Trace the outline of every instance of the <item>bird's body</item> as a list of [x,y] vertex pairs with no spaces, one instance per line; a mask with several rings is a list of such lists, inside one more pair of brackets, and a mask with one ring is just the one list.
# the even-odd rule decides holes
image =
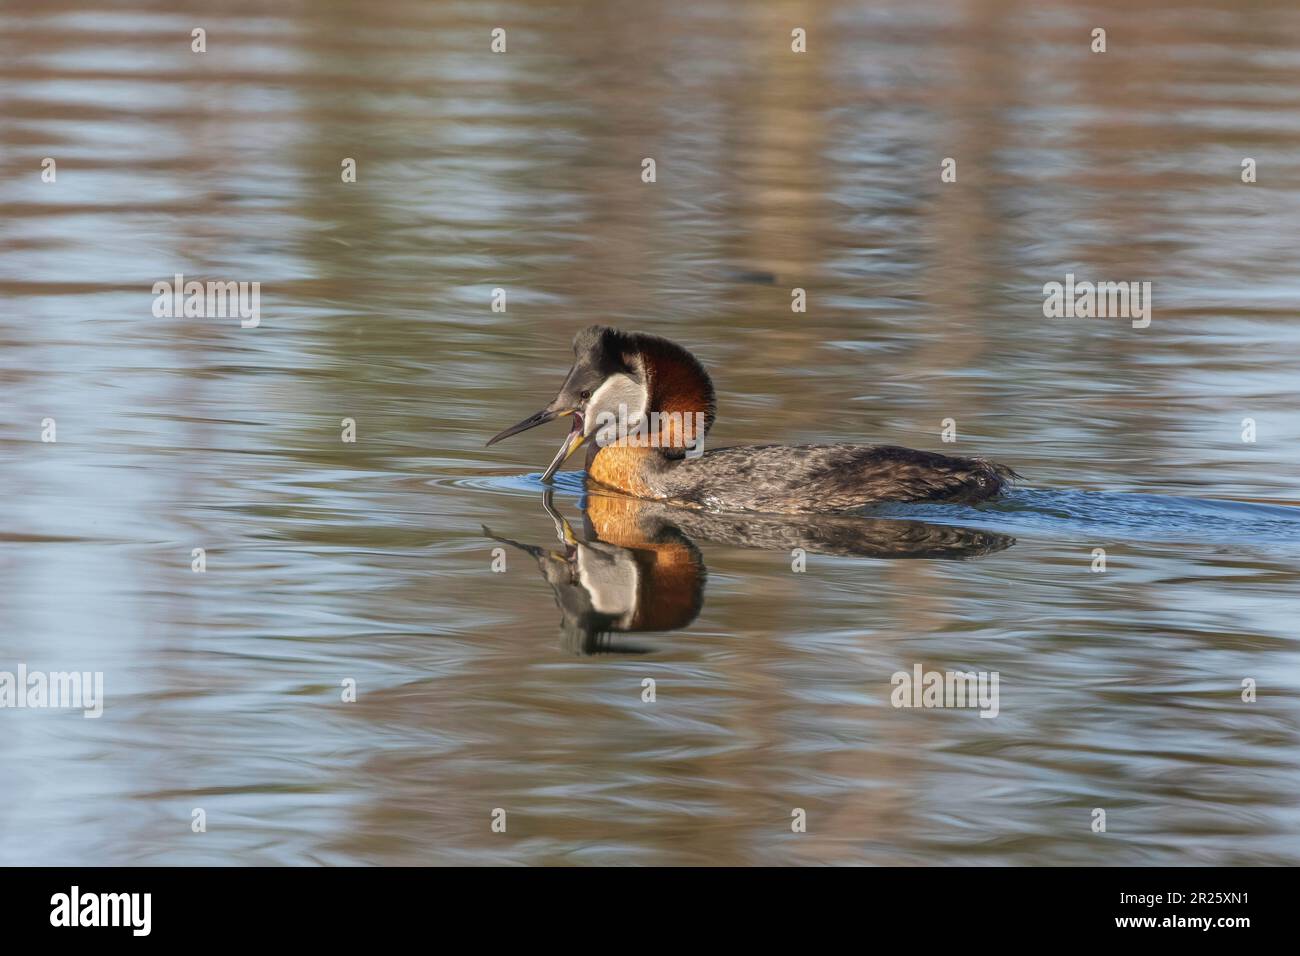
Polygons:
[[715,416],[714,388],[701,363],[684,348],[659,337],[595,326],[580,332],[574,341],[575,363],[558,396],[547,408],[495,437],[492,442],[561,416],[573,416],[573,428],[543,478],[548,481],[565,459],[582,444],[591,442],[586,464],[589,483],[639,498],[710,511],[779,514],[839,514],[889,502],[977,503],[1000,495],[1017,475],[1009,468],[980,458],[957,457],[887,445],[835,444],[745,446],[699,451]]
[[1007,468],[983,459],[955,457],[894,446],[838,444],[740,446],[707,451],[695,458],[668,458],[645,448],[599,447],[589,461],[588,478],[596,484],[639,497],[716,511],[745,511],[775,514],[837,514],[887,502],[931,502],[976,503],[999,495],[1015,475]]

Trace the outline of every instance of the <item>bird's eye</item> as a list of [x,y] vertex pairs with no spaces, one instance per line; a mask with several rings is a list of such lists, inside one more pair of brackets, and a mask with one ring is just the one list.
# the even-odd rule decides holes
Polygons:
[[583,401],[590,399],[591,395],[590,390],[584,390],[580,392],[580,397]]

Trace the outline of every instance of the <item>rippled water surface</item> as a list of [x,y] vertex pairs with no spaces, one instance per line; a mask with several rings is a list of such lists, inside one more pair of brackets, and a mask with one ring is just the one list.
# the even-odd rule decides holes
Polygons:
[[[1300,864],[1300,637],[1295,566],[1300,557],[1300,280],[1300,10],[1291,3],[834,2],[506,3],[11,0],[0,7],[0,571],[0,669],[103,671],[105,713],[0,709],[0,863]],[[855,520],[787,522],[681,514],[592,493],[569,471],[546,500],[537,478],[562,436],[557,425],[484,449],[483,440],[547,402],[569,364],[571,335],[593,321],[656,332],[686,343],[713,371],[720,407],[711,445],[852,440],[991,456],[1027,477],[1008,499],[982,508],[898,506]],[[1065,278],[1153,283],[1153,321],[1043,318],[1042,286]],[[998,673],[1000,713],[891,707],[891,674],[915,668]],[[175,276],[261,283],[261,320],[154,317],[152,284]],[[1108,52],[1089,52],[1092,27],[1107,28]],[[795,26],[808,29],[808,53],[789,51]],[[791,289],[807,290],[808,312],[791,313]],[[939,181],[943,158],[957,159],[957,183]],[[488,49],[496,26],[507,29],[507,53]],[[657,183],[641,182],[642,158],[657,160]],[[207,30],[207,53],[191,52],[193,28]]]

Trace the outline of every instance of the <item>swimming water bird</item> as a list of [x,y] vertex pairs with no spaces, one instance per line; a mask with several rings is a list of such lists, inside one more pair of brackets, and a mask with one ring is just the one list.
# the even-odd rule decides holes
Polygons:
[[542,506],[555,525],[557,542],[546,547],[527,544],[498,535],[485,526],[484,533],[493,540],[519,548],[533,558],[561,608],[561,645],[576,654],[645,653],[649,648],[614,641],[616,634],[674,631],[689,626],[702,608],[707,572],[697,540],[784,553],[800,547],[809,553],[893,559],[915,558],[961,560],[991,554],[1014,545],[1015,539],[998,533],[915,521],[848,515],[729,515],[674,507],[666,503],[617,495],[589,495],[582,513],[581,534],[576,531],[554,506],[552,489],[543,492]]
[[587,444],[587,481],[634,497],[716,512],[752,512],[772,514],[838,514],[888,502],[978,503],[998,496],[1019,476],[1008,467],[980,458],[955,457],[889,445],[826,444],[745,446],[703,450],[703,440],[715,418],[715,394],[711,379],[699,361],[684,348],[662,337],[594,325],[579,332],[573,342],[575,361],[556,397],[544,409],[493,437],[487,445],[562,417],[571,417],[571,429],[541,479],[546,483],[573,453]]

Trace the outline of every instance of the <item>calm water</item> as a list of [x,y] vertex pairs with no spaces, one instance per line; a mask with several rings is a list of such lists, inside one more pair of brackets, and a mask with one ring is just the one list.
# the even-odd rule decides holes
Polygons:
[[[103,671],[107,701],[97,721],[69,711],[0,710],[0,863],[1300,864],[1300,644],[1296,563],[1300,556],[1300,280],[1300,11],[1287,1],[1088,5],[1050,2],[742,3],[209,2],[10,0],[0,7],[0,570],[0,669]],[[1023,488],[991,508],[895,508],[851,524],[745,522],[659,512],[583,492],[579,474],[565,472],[550,504],[536,480],[564,431],[557,425],[484,450],[483,440],[547,402],[567,367],[573,331],[596,320],[679,338],[713,369],[721,406],[712,444],[860,439],[996,457],[1027,476]],[[917,666],[999,673],[1000,715],[890,707],[891,674]],[[175,275],[261,283],[261,325],[216,318],[154,318],[152,284]],[[1043,283],[1078,278],[1154,283],[1153,321],[1042,318]],[[608,572],[598,602],[569,583],[577,560]],[[809,53],[789,52],[791,27],[808,29]],[[1108,53],[1087,49],[1096,25],[1108,29]],[[507,53],[488,52],[494,26],[507,28]],[[792,288],[807,289],[808,313],[790,312]],[[943,158],[957,158],[958,182],[939,182]],[[1258,183],[1241,183],[1242,158],[1257,160]],[[207,29],[207,53],[190,52],[193,27]],[[657,159],[657,183],[639,181],[645,156]],[[957,444],[940,441],[943,419],[957,420]],[[343,158],[357,160],[358,182],[341,182]],[[807,833],[791,833],[792,809],[807,811]]]

